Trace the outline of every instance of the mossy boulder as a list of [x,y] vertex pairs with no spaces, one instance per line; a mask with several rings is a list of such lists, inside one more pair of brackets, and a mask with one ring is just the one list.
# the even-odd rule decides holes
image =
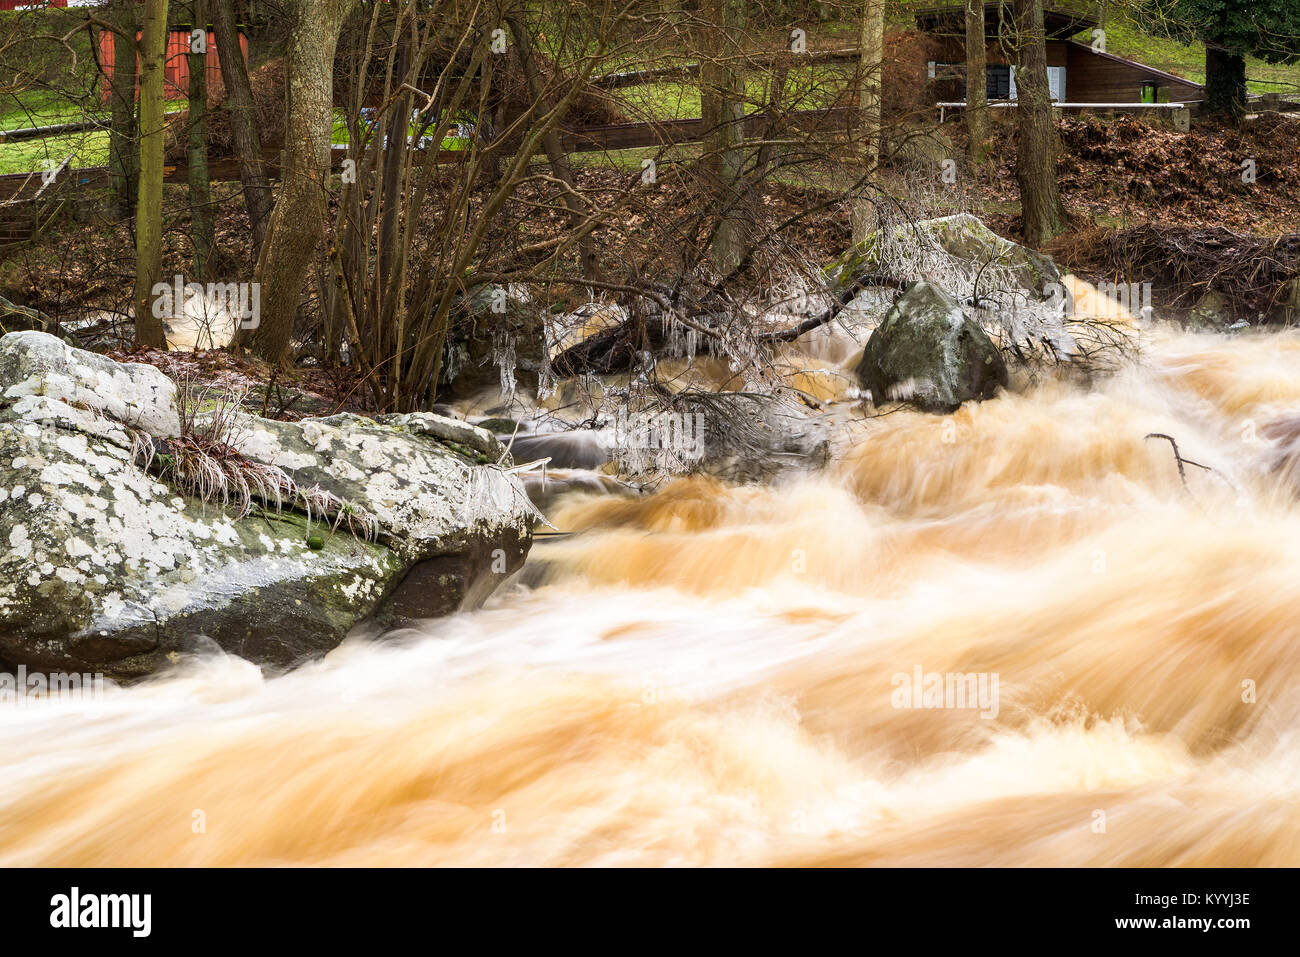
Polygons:
[[495,417],[482,420],[477,423],[477,427],[494,434],[499,435],[503,434],[510,435],[514,433],[520,424],[513,419],[502,417]]
[[988,399],[1009,381],[1005,363],[986,333],[944,290],[931,283],[916,282],[899,298],[868,341],[856,373],[861,384],[871,391],[873,402],[904,401],[930,412],[952,412],[965,401]]
[[941,129],[936,126],[913,124],[904,124],[886,134],[883,150],[884,158],[894,166],[914,168],[938,173],[943,162],[958,155],[950,137]]
[[1275,297],[1275,304],[1268,317],[1269,322],[1279,325],[1288,326],[1300,325],[1300,278],[1293,278],[1282,284]]
[[952,268],[978,287],[976,291],[983,297],[1012,286],[1016,292],[1045,300],[1062,282],[1061,274],[1050,257],[999,236],[974,215],[958,214],[950,216],[904,224],[871,233],[863,241],[852,246],[825,268],[829,279],[846,281],[864,273],[883,275],[905,282],[931,277],[923,274],[950,259]]

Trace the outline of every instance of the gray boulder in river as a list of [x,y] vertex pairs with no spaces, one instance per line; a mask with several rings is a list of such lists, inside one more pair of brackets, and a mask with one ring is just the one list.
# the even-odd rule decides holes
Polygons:
[[[496,438],[463,422],[425,413],[368,418],[346,414],[288,423],[228,412],[224,431],[242,461],[282,478],[283,507],[264,502],[243,517],[218,501],[200,502],[160,480],[158,464],[175,451],[181,428],[176,385],[151,365],[120,363],[76,349],[44,333],[20,332],[0,337],[0,664],[128,678],[153,672],[205,635],[226,650],[277,669],[329,651],[363,618],[394,622],[444,614],[481,599],[522,564],[530,543],[534,509]],[[152,446],[154,468],[141,467]]]
[[869,339],[856,372],[860,383],[872,392],[873,402],[905,401],[931,412],[951,412],[968,400],[988,399],[1008,383],[1007,369],[999,353],[979,323],[969,317],[942,288],[927,282],[916,282],[898,299]]
[[[977,218],[967,213],[875,230],[827,266],[827,277],[836,284],[864,274],[888,277],[893,282],[927,281],[941,286],[959,303],[980,306],[971,316],[980,321],[1002,349],[1019,360],[1042,360],[1054,365],[1081,357],[1067,320],[1068,293],[1061,274],[1050,257],[997,235]],[[851,316],[862,309],[857,303],[846,311]]]

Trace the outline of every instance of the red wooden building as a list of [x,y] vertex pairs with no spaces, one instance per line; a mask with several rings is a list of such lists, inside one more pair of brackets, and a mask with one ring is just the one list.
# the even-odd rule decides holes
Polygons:
[[27,8],[57,7],[64,8],[68,6],[68,0],[0,0],[0,11],[16,10]]
[[[169,99],[185,99],[188,95],[190,74],[189,67],[189,55],[191,36],[189,29],[171,29],[168,34],[164,72],[164,96]],[[107,31],[101,31],[99,41],[99,55],[104,76],[102,99],[107,100],[111,94],[109,84],[113,71],[114,61],[113,36]],[[209,88],[222,81],[215,35],[209,30],[206,42],[206,57],[207,81]],[[241,32],[239,36],[241,51],[245,64],[248,59],[248,38]]]

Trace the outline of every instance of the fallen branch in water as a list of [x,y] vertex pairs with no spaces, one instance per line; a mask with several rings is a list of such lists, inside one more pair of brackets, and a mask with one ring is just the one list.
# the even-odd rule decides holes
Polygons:
[[1182,483],[1185,488],[1187,487],[1186,475],[1184,465],[1191,465],[1211,472],[1215,471],[1210,467],[1181,457],[1176,440],[1172,436],[1162,433],[1149,433],[1143,439],[1155,438],[1167,440],[1171,445]]
[[857,278],[839,291],[834,305],[821,313],[785,330],[756,335],[755,340],[761,343],[791,342],[810,331],[827,324],[852,302],[859,293],[870,286],[884,286],[903,291],[909,284],[904,281],[881,275],[865,275]]
[[[627,370],[642,353],[658,354],[675,342],[674,322],[708,340],[725,342],[728,330],[725,324],[731,317],[724,302],[712,310],[698,309],[691,312],[669,310],[659,315],[630,317],[616,325],[596,333],[555,356],[551,363],[557,373],[564,376],[575,376],[587,373],[610,374]],[[909,283],[883,275],[863,274],[836,291],[835,301],[829,308],[786,329],[750,334],[754,344],[769,346],[793,341],[808,332],[831,322],[865,289],[876,285],[903,290]],[[665,307],[669,305],[664,297],[646,293],[648,297]]]

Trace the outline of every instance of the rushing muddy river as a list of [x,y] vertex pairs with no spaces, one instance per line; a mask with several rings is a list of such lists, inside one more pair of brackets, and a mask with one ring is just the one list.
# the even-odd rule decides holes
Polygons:
[[1289,457],[1300,434],[1300,338],[1287,334],[1232,338],[1167,334],[1145,342],[1141,362],[1088,388],[1051,381],[940,417],[902,410],[847,420],[829,469],[762,487],[731,487],[705,478],[682,479],[643,499],[592,495],[562,499],[549,517],[571,535],[535,545],[528,580],[499,591],[484,608],[375,641],[354,638],[323,660],[270,680],[249,663],[220,655],[184,662],[174,674],[108,693],[91,709],[58,703],[1,712],[0,863],[8,865],[468,864],[583,865],[1300,865],[1300,512]]

